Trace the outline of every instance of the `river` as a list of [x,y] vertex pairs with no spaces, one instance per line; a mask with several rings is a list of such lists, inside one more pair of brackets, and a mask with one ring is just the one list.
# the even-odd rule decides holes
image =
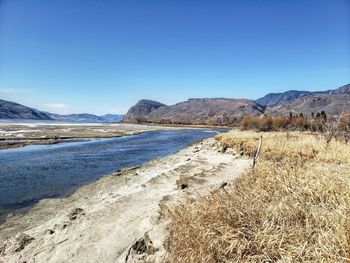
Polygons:
[[8,213],[25,209],[45,198],[55,198],[65,196],[84,184],[92,182],[102,176],[123,168],[139,165],[149,161],[157,157],[161,157],[175,152],[200,139],[212,136],[216,131],[205,129],[186,129],[182,130],[166,130],[146,132],[136,135],[105,139],[93,139],[77,142],[64,143],[51,145],[32,145],[21,148],[0,150],[0,220],[4,218]]

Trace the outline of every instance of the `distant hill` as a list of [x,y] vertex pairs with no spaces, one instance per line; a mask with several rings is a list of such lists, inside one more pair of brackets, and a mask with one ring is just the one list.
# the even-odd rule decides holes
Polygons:
[[120,122],[124,117],[124,115],[122,114],[104,114],[106,115],[98,116],[105,122]]
[[60,121],[81,122],[120,122],[125,115],[119,115],[109,114],[98,116],[91,114],[83,113],[85,114],[75,114],[63,115],[46,112],[40,111],[17,103],[3,100],[0,99],[0,119],[22,119],[45,120],[56,120]]
[[267,107],[265,113],[274,115],[283,114],[287,114],[290,112],[308,114],[324,111],[330,116],[339,115],[342,111],[346,112],[350,112],[350,84],[348,84],[333,90],[312,92],[304,91],[289,91],[282,93],[269,94],[255,102],[265,104]]
[[153,111],[161,107],[166,106],[166,105],[156,101],[148,100],[143,99],[143,100],[138,101],[135,105],[130,108],[126,114],[123,119],[123,122],[138,122],[143,121],[145,117]]
[[291,102],[302,97],[313,95],[322,94],[336,94],[334,95],[349,94],[350,96],[350,84],[343,86],[334,90],[322,91],[314,91],[316,92],[304,91],[291,90],[281,93],[270,93],[261,98],[256,100],[255,102],[263,106],[267,107],[271,107],[273,106],[282,104],[286,102]]
[[23,105],[13,102],[2,100],[0,98],[0,118],[5,119],[24,119],[45,120],[52,120],[52,118],[47,114],[32,108],[27,107]]
[[212,98],[198,98],[192,99],[169,106],[159,102],[150,100],[140,100],[135,105],[130,108],[125,116],[108,114],[101,116],[86,113],[80,114],[76,114],[62,115],[39,111],[16,103],[3,100],[0,100],[0,118],[17,119],[54,120],[77,122],[117,122],[121,121],[134,123],[145,122],[163,123],[184,124],[203,124],[224,125],[232,122],[244,115],[260,115],[265,113],[274,115],[285,114],[289,114],[289,112],[308,114],[324,111],[330,116],[340,114],[344,109],[344,112],[350,112],[350,84],[348,84],[333,90],[312,92],[292,90],[281,93],[270,93],[263,97],[255,101],[244,99]]
[[270,114],[274,115],[285,114],[289,114],[289,112],[308,114],[324,111],[330,116],[340,114],[344,109],[344,113],[350,111],[350,84],[333,90],[312,92],[310,91],[302,91],[292,90],[281,93],[271,93],[255,101],[244,99],[211,98],[197,99],[192,99],[172,105],[168,106],[158,102],[147,100],[141,100],[129,110],[123,119],[124,122],[143,122],[166,123],[201,124],[221,124],[230,123],[236,119],[244,115],[253,115]]
[[120,115],[108,114],[100,116],[85,113],[79,114],[73,114],[63,115],[50,113],[46,113],[54,120],[62,121],[77,122],[120,122],[124,116],[125,115]]
[[[159,106],[149,111],[142,111],[143,115],[138,115],[138,118],[141,118],[146,121],[153,122],[177,123],[200,124],[208,124],[220,122],[222,124],[246,114],[253,115],[258,115],[263,113],[264,109],[263,107],[250,100],[244,99],[211,98],[196,99],[192,99],[169,106]],[[130,122],[137,122],[137,119],[133,118],[127,114],[123,121]],[[143,104],[139,102],[129,110],[133,111]]]
[[307,91],[303,91],[291,90],[286,92],[280,93],[270,93],[259,99],[255,101],[257,103],[263,106],[268,107],[269,107],[281,104],[287,102],[292,101],[301,97],[307,96],[312,94],[314,93]]
[[337,89],[336,89],[328,92],[331,94],[339,95],[346,94],[350,95],[350,84],[346,84],[348,85],[345,85]]
[[346,112],[350,112],[350,94],[338,94],[337,92],[334,94],[314,94],[307,96],[302,97],[290,102],[288,102],[273,106],[266,109],[266,113],[274,115],[279,114],[287,114],[290,112],[299,114],[302,113],[308,115],[319,112],[324,111],[330,116],[339,115],[342,111]]

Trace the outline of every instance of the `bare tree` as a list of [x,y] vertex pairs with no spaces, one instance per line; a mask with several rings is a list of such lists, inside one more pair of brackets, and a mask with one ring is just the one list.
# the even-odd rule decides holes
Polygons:
[[336,121],[330,121],[322,123],[322,129],[324,136],[325,136],[327,145],[329,145],[331,141],[334,137],[338,137],[340,133],[340,127],[341,121],[343,114],[343,110],[342,112]]

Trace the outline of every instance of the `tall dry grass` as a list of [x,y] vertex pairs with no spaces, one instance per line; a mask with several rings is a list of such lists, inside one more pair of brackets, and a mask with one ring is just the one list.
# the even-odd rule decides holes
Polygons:
[[[236,179],[226,188],[214,191],[206,196],[200,197],[193,203],[186,202],[181,204],[168,214],[170,218],[168,245],[169,259],[172,262],[350,262],[350,224],[349,220],[350,188],[350,146],[338,141],[333,141],[327,146],[324,138],[304,133],[275,133],[263,133],[263,147],[257,167]],[[250,156],[254,155],[259,139],[259,133],[232,131],[216,136],[217,140],[243,154]]]

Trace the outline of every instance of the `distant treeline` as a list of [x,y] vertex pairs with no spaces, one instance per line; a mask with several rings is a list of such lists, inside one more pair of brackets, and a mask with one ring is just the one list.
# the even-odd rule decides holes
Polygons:
[[218,117],[214,116],[210,116],[200,121],[181,120],[162,119],[155,121],[149,121],[144,118],[138,118],[136,122],[141,123],[165,124],[170,125],[198,125],[221,126],[237,127],[245,130],[268,131],[286,131],[290,130],[311,131],[322,131],[327,123],[338,121],[340,130],[350,129],[350,114],[343,114],[340,119],[328,117],[326,113],[323,110],[322,112],[314,113],[308,116],[301,113],[297,114],[290,113],[289,115],[270,116],[265,114],[260,116],[246,115],[242,117],[230,117],[226,115]]

